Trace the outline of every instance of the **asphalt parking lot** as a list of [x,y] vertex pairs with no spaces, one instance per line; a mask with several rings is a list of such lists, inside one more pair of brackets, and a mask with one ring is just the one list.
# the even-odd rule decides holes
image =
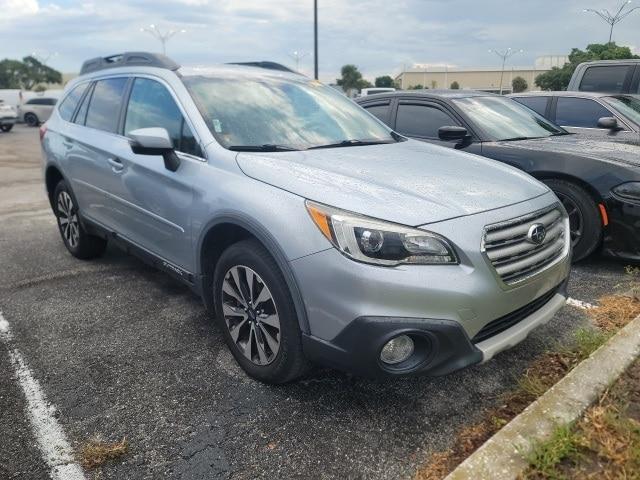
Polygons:
[[[478,417],[484,405],[512,386],[532,358],[588,321],[582,309],[567,305],[550,323],[536,330],[525,342],[488,363],[441,378],[418,377],[391,381],[370,381],[323,369],[296,383],[279,387],[262,385],[246,377],[235,364],[218,331],[207,316],[199,300],[190,291],[163,274],[112,248],[98,261],[83,262],[70,257],[61,241],[42,186],[37,129],[17,125],[12,132],[0,136],[0,311],[12,330],[12,344],[0,342],[0,478],[42,479],[50,474],[39,450],[10,357],[10,348],[17,349],[40,386],[72,446],[76,449],[95,435],[113,441],[126,437],[131,447],[126,457],[85,474],[87,478],[172,478],[195,479],[232,478],[409,478],[430,452],[447,447],[457,429]],[[569,292],[576,299],[591,303],[628,280],[622,263],[596,258],[574,267]]]

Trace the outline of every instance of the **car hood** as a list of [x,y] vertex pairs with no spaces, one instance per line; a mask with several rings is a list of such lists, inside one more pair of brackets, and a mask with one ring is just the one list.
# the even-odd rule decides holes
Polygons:
[[512,141],[494,142],[495,144],[514,148],[520,148],[539,152],[562,153],[580,156],[622,164],[636,166],[640,166],[640,146],[629,143],[607,141],[579,134],[571,134],[544,138]]
[[488,159],[446,148],[411,140],[399,143],[274,153],[239,153],[236,160],[245,175],[309,199],[343,209],[406,225],[420,225],[477,213],[517,203],[542,195],[548,191],[547,187],[521,171]]

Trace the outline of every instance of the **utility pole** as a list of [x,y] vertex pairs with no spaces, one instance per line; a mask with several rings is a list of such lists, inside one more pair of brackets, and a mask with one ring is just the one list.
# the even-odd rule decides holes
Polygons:
[[146,32],[150,34],[161,42],[163,55],[166,55],[166,42],[174,36],[179,33],[186,33],[185,29],[177,30],[171,29],[163,33],[156,25],[152,24],[147,27],[140,28],[140,32]]
[[502,63],[500,81],[500,85],[499,90],[501,96],[503,93],[503,81],[505,65],[507,60],[512,56],[518,53],[523,53],[522,49],[518,50],[514,50],[510,47],[505,50],[501,51],[493,49],[490,49],[489,52],[494,53],[502,59]]
[[317,81],[319,77],[318,72],[318,15],[317,0],[314,0],[314,77]]
[[593,13],[599,17],[608,24],[610,25],[610,33],[608,43],[612,43],[612,37],[614,26],[625,18],[634,11],[640,9],[640,7],[627,8],[631,1],[632,0],[625,0],[621,5],[617,12],[613,14],[606,9],[599,10],[591,9],[584,9],[583,12],[588,13]]

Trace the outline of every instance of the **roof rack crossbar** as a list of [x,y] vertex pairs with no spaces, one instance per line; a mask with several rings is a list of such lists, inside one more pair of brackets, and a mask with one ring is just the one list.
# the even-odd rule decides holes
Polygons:
[[148,66],[168,69],[174,71],[181,67],[168,57],[160,54],[145,52],[124,52],[124,53],[103,57],[98,57],[90,59],[84,62],[80,71],[80,75],[97,71],[125,66]]
[[302,75],[298,72],[278,63],[270,61],[253,61],[249,62],[230,62],[226,64],[230,65],[251,66],[261,68],[281,71],[298,74]]

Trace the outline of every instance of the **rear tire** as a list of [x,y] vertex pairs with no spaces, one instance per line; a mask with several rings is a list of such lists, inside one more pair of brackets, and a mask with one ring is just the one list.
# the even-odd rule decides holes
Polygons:
[[39,126],[40,122],[36,114],[29,112],[24,115],[24,120],[27,125],[33,127],[35,127]]
[[214,272],[213,291],[217,322],[235,359],[248,375],[264,383],[279,384],[288,382],[304,374],[309,366],[302,350],[302,339],[295,307],[284,277],[276,262],[266,249],[255,238],[234,243],[222,253]]
[[9,132],[13,128],[13,124],[9,125],[4,125],[0,126],[0,129],[4,132]]
[[602,223],[600,213],[597,204],[587,191],[575,184],[564,180],[556,179],[550,179],[543,181],[558,197],[569,214],[571,236],[573,251],[573,262],[577,262],[591,255],[599,247],[602,237]]
[[108,242],[104,239],[87,233],[79,219],[77,203],[73,194],[64,180],[61,180],[55,187],[53,199],[53,207],[60,233],[64,244],[67,249],[74,257],[85,260],[91,259],[101,256],[104,252]]

